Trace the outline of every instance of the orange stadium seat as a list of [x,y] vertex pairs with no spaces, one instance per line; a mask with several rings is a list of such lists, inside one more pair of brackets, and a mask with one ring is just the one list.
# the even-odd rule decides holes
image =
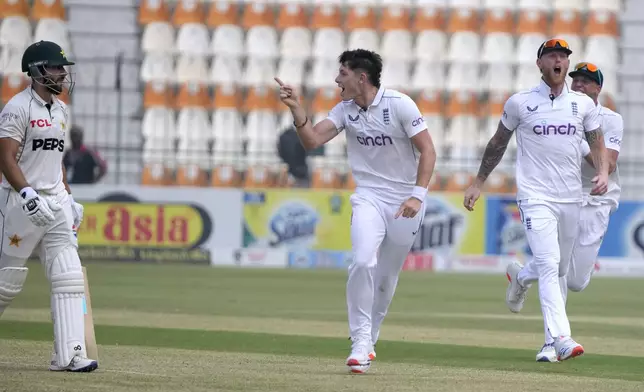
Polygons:
[[465,8],[463,9],[456,9],[451,12],[447,22],[447,30],[449,33],[472,32],[479,33],[479,15],[477,11],[478,10]]
[[7,103],[12,97],[29,86],[30,81],[21,75],[19,74],[9,74],[4,76],[2,82],[0,96],[0,101]]
[[69,106],[71,105],[71,98],[69,94],[69,90],[67,88],[63,88],[63,91],[57,97],[57,98]]
[[549,33],[548,17],[545,11],[534,9],[527,9],[519,12],[518,22],[516,26],[516,34],[522,35],[527,34],[541,34],[545,35]]
[[275,176],[268,166],[268,165],[257,164],[253,164],[248,166],[245,175],[243,185],[244,188],[250,188],[254,189],[261,188],[270,188],[274,187],[275,183]]
[[431,30],[438,31],[444,31],[446,24],[446,16],[443,8],[435,6],[421,6],[421,8],[417,9],[412,22],[411,25],[414,32],[419,32]]
[[514,14],[508,9],[492,9],[486,11],[483,20],[481,30],[483,34],[498,33],[504,33],[513,34],[515,30]]
[[343,24],[342,12],[340,5],[321,2],[323,4],[316,4],[313,12],[310,25],[312,30],[316,30],[328,28],[334,28],[341,29]]
[[583,30],[584,35],[589,36],[606,35],[615,37],[619,36],[619,27],[618,16],[612,12],[604,10],[598,10],[594,11],[590,10],[588,14],[588,18]]
[[261,110],[276,111],[278,108],[278,100],[275,91],[271,88],[261,86],[257,87],[253,87],[249,89],[243,104],[243,110],[246,112]]
[[435,172],[434,172],[429,184],[428,190],[431,192],[434,191],[442,191],[443,189],[443,183],[442,185],[443,180],[440,174]]
[[164,22],[169,21],[170,17],[170,12],[167,4],[165,1],[157,0],[141,0],[141,4],[139,8],[139,12],[138,19],[139,24],[144,25],[154,22]]
[[227,1],[220,1],[212,2],[209,8],[206,20],[208,27],[213,28],[223,25],[237,25],[239,22],[239,2],[232,0]]
[[240,172],[231,164],[219,164],[213,169],[211,173],[211,180],[210,185],[213,187],[238,187],[242,184]]
[[317,114],[324,113],[328,113],[341,99],[339,89],[335,88],[321,88],[316,91],[313,98],[311,105],[311,112]]
[[193,0],[179,0],[176,4],[172,17],[172,23],[176,26],[180,26],[184,24],[193,23],[201,24],[205,23],[205,10],[202,2]]
[[396,5],[390,5],[383,8],[381,17],[378,24],[378,29],[381,31],[408,30],[411,22],[410,15],[410,9],[407,7]]
[[276,27],[279,29],[283,29],[295,27],[308,27],[308,22],[307,13],[304,4],[292,3],[289,3],[280,5]]
[[227,108],[239,108],[242,102],[241,93],[237,88],[231,85],[221,85],[216,87],[212,103],[212,109]]
[[66,20],[66,12],[62,0],[35,0],[32,7],[31,11],[31,15],[32,19],[36,20],[45,19],[55,19]]
[[0,0],[0,18],[3,18],[13,16],[21,16],[28,17],[30,12],[29,3],[27,0]]
[[142,185],[161,186],[165,186],[173,184],[173,175],[172,170],[166,167],[161,163],[149,163],[144,166],[142,176]]
[[338,172],[336,168],[323,166],[321,167],[317,167],[313,169],[311,181],[311,188],[318,189],[338,189],[342,187],[341,177],[340,177]]
[[242,19],[242,26],[246,29],[256,26],[274,26],[275,22],[275,15],[272,6],[262,1],[250,1],[244,8]]
[[161,81],[152,81],[146,83],[144,90],[143,104],[145,109],[156,106],[167,107],[174,107],[174,95],[172,87],[166,83]]
[[185,165],[180,165],[177,170],[176,181],[176,185],[185,186],[193,186],[197,187],[206,186],[208,183],[208,176],[206,171],[202,169],[199,165],[195,164],[187,164]]
[[180,109],[186,107],[202,107],[207,108],[211,100],[209,94],[207,86],[198,82],[187,82],[179,85],[179,91],[177,95],[175,103],[177,108]]
[[474,177],[472,174],[458,171],[451,174],[448,179],[445,187],[445,191],[450,192],[461,192],[465,190],[471,183]]
[[346,176],[343,186],[344,184],[344,188],[348,190],[355,190],[356,186],[355,180],[351,172],[349,171],[346,175]]
[[507,176],[501,172],[495,171],[488,176],[483,188],[483,191],[487,193],[510,193],[511,189],[509,185]]
[[357,4],[350,8],[349,8],[345,22],[344,29],[349,31],[359,29],[369,29],[371,30],[376,29],[376,16],[373,8],[367,5]]
[[[559,10],[554,12],[553,21],[551,25],[550,34],[552,36],[558,36],[567,35],[578,36],[582,34],[582,17],[581,13],[571,9],[564,10]],[[573,51],[577,48],[572,47]]]

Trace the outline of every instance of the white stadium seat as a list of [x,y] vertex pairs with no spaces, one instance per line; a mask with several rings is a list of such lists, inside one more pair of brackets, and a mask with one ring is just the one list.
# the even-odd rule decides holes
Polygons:
[[175,48],[174,44],[175,40],[175,33],[174,28],[169,22],[153,22],[144,26],[141,41],[141,48],[144,53],[175,53]]
[[312,34],[310,29],[303,27],[291,27],[284,30],[280,41],[280,53],[282,57],[291,58],[304,59],[311,56],[312,44]]
[[342,30],[334,28],[324,28],[317,30],[314,34],[313,41],[312,56],[315,58],[331,58],[336,59],[339,54],[346,49],[346,38]]
[[443,31],[435,30],[426,30],[418,33],[416,37],[416,43],[414,49],[415,57],[420,60],[426,61],[441,62],[445,60],[445,55],[448,41],[447,36]]
[[174,80],[174,61],[172,55],[160,53],[149,53],[144,56],[141,68],[141,80],[145,82],[155,81],[168,82]]
[[312,70],[309,75],[305,80],[306,87],[317,89],[319,88],[338,86],[334,81],[338,74],[339,64],[338,66],[337,57],[335,58],[318,59],[313,62]]
[[151,107],[153,108],[146,109],[142,121],[142,134],[145,138],[156,139],[168,139],[173,140],[177,137],[176,130],[176,125],[175,114],[173,110],[162,107]]
[[453,62],[468,62],[475,63],[479,61],[480,45],[480,37],[478,33],[467,31],[453,33],[449,41],[447,59]]
[[513,57],[515,52],[514,42],[514,38],[511,34],[499,32],[494,32],[485,35],[483,39],[482,58],[482,62],[490,64],[491,63],[506,63],[508,59]]
[[180,110],[177,116],[176,127],[177,136],[180,141],[186,141],[195,146],[206,143],[213,138],[211,132],[211,126],[209,122],[209,116],[206,108],[196,107],[188,107]]
[[348,41],[348,49],[355,49],[359,48],[364,49],[375,51],[379,51],[379,39],[378,34],[375,30],[369,29],[359,28],[353,30],[349,32]]
[[210,47],[212,54],[216,55],[220,55],[240,57],[244,54],[244,34],[243,30],[240,26],[232,25],[221,25],[214,29]]
[[[526,90],[534,87],[538,85],[541,78],[540,72],[538,68],[535,64],[526,64],[518,67],[514,85],[514,90],[519,91]],[[535,59],[536,57],[536,50],[535,52]]]
[[209,33],[207,28],[205,25],[197,23],[182,24],[177,33],[176,44],[177,51],[181,54],[205,56],[209,55]]
[[432,62],[424,63],[423,61],[419,61],[415,64],[411,84],[414,89],[421,90],[427,89],[430,90],[442,90],[445,85],[446,76],[445,67],[442,63],[436,63]]
[[494,93],[506,93],[513,92],[514,88],[513,67],[511,64],[504,64],[501,63],[497,64],[492,64],[487,67],[481,80],[481,89],[484,91],[488,91]]
[[478,66],[472,64],[456,63],[452,63],[447,73],[447,80],[446,87],[447,91],[452,92],[464,91],[473,92],[478,92],[480,88],[479,83]]
[[279,55],[277,32],[272,26],[253,26],[246,32],[245,44],[246,52],[249,57],[273,59]]
[[245,86],[251,86],[274,85],[275,83],[273,79],[276,73],[276,68],[274,63],[275,62],[260,58],[249,58],[242,75],[242,84]]
[[189,55],[185,54],[179,56],[176,67],[175,76],[175,81],[179,83],[192,82],[197,82],[205,84],[209,82],[209,74],[206,59],[200,55]]
[[210,70],[210,83],[215,85],[224,84],[238,84],[242,77],[241,59],[236,57],[230,57],[221,55],[213,59]]
[[410,64],[404,61],[387,61],[383,63],[382,77],[382,83],[385,85],[395,89],[405,89],[409,87],[410,75]]
[[21,67],[21,61],[23,50],[20,50],[8,47],[2,47],[0,51],[0,69],[2,74],[7,75],[15,74],[16,75],[23,75]]
[[305,61],[307,60],[296,58],[291,58],[283,57],[279,62],[277,70],[277,76],[284,81],[294,86],[298,89],[300,89],[304,81],[305,73]]
[[47,40],[55,42],[59,44],[63,50],[67,51],[67,54],[71,53],[71,46],[67,26],[67,22],[56,18],[47,18],[43,19],[40,19],[36,25],[34,32],[34,41]]
[[26,17],[20,16],[11,16],[5,18],[0,21],[0,46],[14,48],[19,50],[23,50],[32,43],[32,35],[30,22]]
[[599,36],[591,36],[587,38],[587,43],[585,53],[584,61],[592,62],[601,68],[609,69],[613,70],[618,68],[619,63],[618,50],[618,43],[614,37],[601,35]]
[[211,132],[216,141],[219,140],[230,140],[237,139],[241,140],[245,139],[244,130],[244,124],[241,115],[237,109],[231,108],[221,108],[213,111],[211,124],[212,128]]
[[534,65],[537,58],[537,51],[541,44],[547,39],[545,35],[539,34],[534,33],[532,34],[526,34],[519,36],[517,43],[516,54],[515,60],[518,65],[524,64],[526,65],[530,64]]
[[413,41],[411,32],[407,30],[393,30],[384,32],[380,52],[384,59],[400,60],[407,61],[411,60],[413,56]]

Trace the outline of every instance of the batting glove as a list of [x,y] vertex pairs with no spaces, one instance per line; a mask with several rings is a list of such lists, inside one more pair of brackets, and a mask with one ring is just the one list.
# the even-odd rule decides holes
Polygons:
[[60,205],[54,202],[49,202],[37,194],[34,189],[30,187],[26,187],[20,191],[20,194],[23,199],[23,203],[22,208],[31,222],[36,226],[42,227],[49,224],[55,220],[54,211],[60,209]]
[[76,202],[71,194],[69,194],[70,199],[71,201],[72,209],[73,223],[73,227],[74,229],[78,229],[83,220],[84,208],[82,205]]

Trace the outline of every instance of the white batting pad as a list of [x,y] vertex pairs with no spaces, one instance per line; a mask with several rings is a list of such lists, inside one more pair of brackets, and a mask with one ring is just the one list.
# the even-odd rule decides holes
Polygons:
[[84,329],[84,313],[83,309],[84,287],[84,279],[79,258],[75,248],[67,247],[51,263],[51,297],[52,319],[54,327],[54,341],[58,364],[66,367],[76,355],[86,357]]
[[0,316],[12,301],[21,291],[27,277],[28,272],[28,268],[24,267],[7,267],[0,269]]

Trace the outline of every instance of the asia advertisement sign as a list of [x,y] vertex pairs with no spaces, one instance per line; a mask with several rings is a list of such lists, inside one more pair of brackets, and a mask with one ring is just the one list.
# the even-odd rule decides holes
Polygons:
[[210,263],[218,247],[241,247],[241,223],[239,217],[241,209],[241,190],[219,190],[174,188],[126,187],[85,186],[75,185],[73,191],[75,199],[84,206],[84,219],[78,231],[79,253],[82,260],[133,261],[164,261],[169,262]]

